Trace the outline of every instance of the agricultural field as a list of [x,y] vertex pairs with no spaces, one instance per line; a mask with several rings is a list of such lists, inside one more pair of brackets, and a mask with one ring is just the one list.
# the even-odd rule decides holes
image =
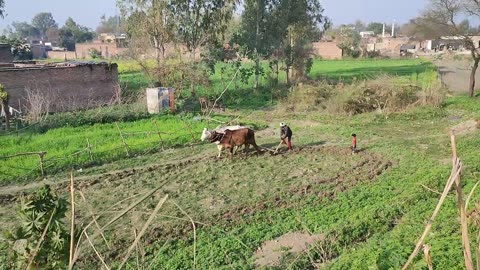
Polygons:
[[[215,122],[208,122],[194,114],[157,116],[134,120],[81,123],[70,126],[3,136],[0,145],[0,157],[24,151],[46,151],[51,164],[46,179],[40,178],[38,169],[24,178],[19,167],[37,168],[38,157],[16,157],[0,163],[0,223],[3,228],[10,228],[18,223],[15,210],[19,194],[32,192],[47,183],[62,197],[69,199],[70,172],[72,168],[76,192],[76,226],[84,228],[91,220],[93,210],[101,227],[133,205],[132,210],[122,215],[105,230],[104,237],[95,237],[93,244],[108,266],[115,268],[119,266],[132,243],[145,224],[149,225],[126,264],[128,269],[399,269],[406,262],[434,209],[451,171],[450,127],[457,130],[457,152],[463,164],[462,179],[464,193],[468,194],[480,176],[479,131],[480,107],[477,100],[463,96],[447,96],[440,106],[424,105],[414,102],[397,111],[379,110],[355,114],[335,113],[320,109],[300,110],[286,106],[297,101],[291,99],[292,90],[285,94],[285,98],[269,100],[268,92],[258,94],[265,98],[257,102],[258,109],[248,108],[248,98],[238,102],[240,95],[232,94],[225,112],[214,115]],[[429,86],[436,77],[433,66],[424,60],[323,61],[317,60],[309,74],[312,79],[340,80],[353,83],[347,90],[365,91],[368,87],[356,81],[387,74],[401,85],[418,85],[432,91]],[[265,148],[275,148],[279,141],[279,122],[287,122],[293,130],[294,151],[288,152],[284,146],[276,156],[266,151],[258,155],[239,153],[232,158],[216,158],[217,147],[198,141],[203,127],[214,128],[219,122],[232,120],[255,128],[257,143]],[[450,192],[427,239],[435,269],[463,269],[462,247],[455,196]],[[87,241],[83,238],[80,242],[81,251],[76,263],[77,269],[100,269],[102,264]],[[7,240],[0,238],[0,265],[7,269]],[[139,78],[138,73],[126,72],[121,74],[122,83],[128,84]],[[478,192],[473,192],[468,210],[473,216],[480,198]],[[353,155],[349,148],[352,133],[356,133],[360,153]],[[428,269],[425,261],[420,254],[414,261],[414,269]],[[222,87],[216,73],[211,79],[213,92]],[[325,97],[320,85],[313,85],[309,92]],[[480,230],[476,223],[470,223],[472,236]],[[93,162],[87,147],[87,137],[93,147]],[[97,234],[97,229],[92,226],[87,230],[90,236]],[[125,143],[132,148],[127,157]],[[331,91],[344,91],[343,88],[327,88]],[[476,246],[475,237],[471,237],[472,246]]]

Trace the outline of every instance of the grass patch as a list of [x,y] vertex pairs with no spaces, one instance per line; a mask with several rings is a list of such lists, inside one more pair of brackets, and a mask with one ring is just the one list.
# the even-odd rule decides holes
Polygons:
[[[432,63],[420,59],[386,60],[325,60],[315,59],[311,72],[307,75],[314,80],[324,80],[331,81],[336,83],[341,82],[349,83],[356,81],[375,78],[382,75],[399,76],[402,80],[412,81],[419,84],[428,83],[436,76],[435,68]],[[252,88],[254,80],[253,76],[246,81],[242,81],[239,75],[233,81],[229,89],[225,94],[221,101],[223,105],[240,109],[250,109],[258,107],[271,106],[275,104],[277,99],[285,96],[287,92],[288,87],[284,85],[285,79],[285,73],[280,71],[279,78],[279,85],[273,84],[268,63],[265,62],[261,65],[266,74],[260,77],[260,83],[261,87],[256,92]],[[236,69],[234,64],[220,63],[216,65],[215,73],[210,76],[211,83],[208,87],[200,86],[197,90],[198,95],[207,97],[213,100],[223,91],[225,87],[231,80]],[[119,79],[124,88],[124,94],[131,98],[140,95],[146,87],[151,85],[148,79],[143,73],[128,72],[120,74]],[[189,89],[183,89],[182,94],[184,98],[189,98]],[[242,67],[247,68],[254,66],[251,63],[244,63]],[[119,62],[119,67],[123,65],[133,65],[128,63]]]

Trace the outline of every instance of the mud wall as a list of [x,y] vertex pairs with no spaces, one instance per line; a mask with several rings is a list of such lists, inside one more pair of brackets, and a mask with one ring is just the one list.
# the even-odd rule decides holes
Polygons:
[[70,111],[68,110],[91,108],[107,104],[115,100],[119,95],[117,65],[113,64],[99,63],[101,64],[87,64],[67,66],[36,67],[16,68],[6,68],[0,69],[0,83],[4,85],[10,96],[9,105],[15,109],[25,111],[29,109],[33,100],[44,103],[44,106],[48,106],[48,112]]

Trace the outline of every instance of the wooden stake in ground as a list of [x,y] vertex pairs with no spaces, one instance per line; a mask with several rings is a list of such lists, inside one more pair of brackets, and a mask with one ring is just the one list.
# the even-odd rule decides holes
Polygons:
[[29,259],[26,269],[27,270],[29,270],[44,240],[52,221],[53,217],[56,212],[56,207],[52,212],[48,221],[36,246],[30,258]]
[[68,269],[71,270],[73,267],[74,246],[75,234],[75,212],[74,191],[74,180],[73,171],[71,171],[70,187],[71,203],[71,223],[70,238],[71,236],[70,243],[69,264],[69,265]]
[[89,153],[90,159],[93,163],[94,160],[92,151],[92,147],[90,143],[88,138],[86,139],[87,141],[87,149]]
[[[461,225],[462,241],[465,264],[467,270],[473,270],[474,268],[471,253],[470,243],[468,233],[468,223],[466,215],[465,206],[463,199],[462,187],[461,186],[460,174],[457,174],[455,181],[457,201],[457,205],[459,209],[460,221]],[[455,136],[452,130],[450,135],[451,139],[452,151],[453,154],[452,163],[454,165],[457,158],[457,153],[456,149]]]
[[159,136],[160,141],[162,150],[164,150],[164,145],[161,135],[160,130],[157,123],[155,119],[154,118],[153,122],[156,128],[158,136]]
[[428,266],[429,270],[433,270],[432,257],[431,259],[430,251],[431,247],[428,245],[424,245],[423,252],[424,250],[425,259]]
[[118,270],[122,269],[125,264],[130,256],[133,250],[138,243],[138,242],[143,235],[146,231],[146,230],[155,217],[156,215],[167,199],[168,198],[168,194],[167,194],[160,200],[152,213],[147,221],[144,225],[132,244],[127,251],[127,253],[124,257],[122,261],[122,262],[118,268]]
[[46,154],[46,152],[39,152],[38,155],[39,155],[40,163],[40,168],[42,177],[46,176],[45,175],[44,164],[44,157]]
[[126,153],[128,157],[130,156],[129,152],[129,148],[127,143],[126,142],[125,138],[124,138],[122,133],[119,127],[118,123],[116,123],[116,126],[120,136],[124,145]]

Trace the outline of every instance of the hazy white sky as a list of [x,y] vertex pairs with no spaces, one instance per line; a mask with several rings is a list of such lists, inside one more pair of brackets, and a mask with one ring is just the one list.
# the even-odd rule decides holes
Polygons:
[[[14,21],[25,21],[30,22],[33,16],[40,12],[51,12],[60,27],[68,17],[72,17],[79,24],[95,29],[99,22],[102,15],[112,16],[118,13],[116,6],[116,0],[5,0],[6,4],[6,16],[4,20],[0,19],[0,28],[2,29]],[[428,0],[405,0],[401,1],[393,0],[320,0],[325,10],[325,14],[332,19],[334,24],[350,23],[358,19],[367,22],[373,21],[386,22],[391,22],[394,20],[401,23],[405,22],[419,14],[419,11],[425,7]]]

